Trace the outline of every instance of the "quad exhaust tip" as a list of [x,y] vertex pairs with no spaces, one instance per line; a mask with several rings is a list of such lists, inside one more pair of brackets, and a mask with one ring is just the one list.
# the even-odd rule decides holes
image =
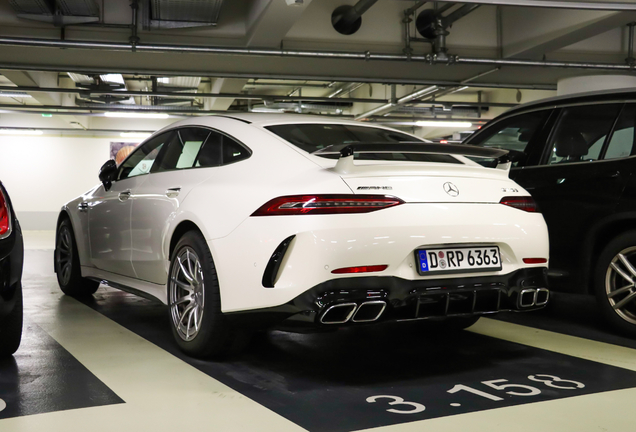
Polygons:
[[386,308],[386,301],[380,300],[362,302],[359,306],[355,303],[344,303],[332,305],[325,310],[320,319],[321,324],[344,324],[350,320],[357,323],[372,322],[378,320]]
[[534,306],[543,306],[547,304],[549,299],[549,290],[545,288],[528,288],[520,291],[518,297],[518,304],[519,308],[526,308]]

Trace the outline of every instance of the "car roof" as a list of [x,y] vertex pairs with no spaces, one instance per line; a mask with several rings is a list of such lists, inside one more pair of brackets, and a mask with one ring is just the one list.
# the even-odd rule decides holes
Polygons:
[[323,116],[302,114],[284,113],[228,113],[220,116],[234,119],[258,126],[281,123],[287,124],[294,123],[338,123],[345,124],[364,125],[364,123],[358,122],[351,120],[344,119],[340,116]]
[[535,110],[542,108],[547,108],[573,104],[608,102],[616,101],[620,102],[631,101],[636,101],[636,88],[626,88],[622,89],[617,89],[578,93],[553,97],[523,104],[509,110],[501,117],[525,111]]

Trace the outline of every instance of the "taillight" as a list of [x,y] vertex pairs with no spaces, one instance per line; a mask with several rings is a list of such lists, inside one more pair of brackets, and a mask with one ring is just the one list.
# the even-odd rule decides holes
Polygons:
[[523,258],[523,262],[526,264],[538,264],[547,263],[547,259],[545,258]]
[[284,196],[273,199],[266,203],[253,213],[252,216],[296,215],[309,214],[331,214],[354,213],[366,213],[398,205],[405,203],[400,199],[395,197],[380,195],[357,195],[334,194],[330,195],[306,195]]
[[502,204],[522,210],[528,212],[540,212],[533,198],[529,196],[523,196],[519,197],[505,197],[501,199],[500,204]]
[[11,231],[11,218],[8,206],[8,203],[4,194],[2,190],[0,190],[0,238],[3,238],[9,235]]
[[372,265],[370,266],[363,266],[351,267],[335,269],[330,273],[337,274],[363,273],[373,272],[377,272],[384,271],[389,265]]

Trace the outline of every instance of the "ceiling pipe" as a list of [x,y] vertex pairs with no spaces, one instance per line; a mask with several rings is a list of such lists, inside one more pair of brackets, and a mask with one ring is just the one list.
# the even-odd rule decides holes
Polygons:
[[[75,88],[62,88],[56,87],[52,88],[25,86],[0,86],[0,91],[15,91],[70,94],[77,94],[87,97],[95,95],[116,96],[138,96],[143,97],[147,96],[171,98],[202,98],[207,97],[252,100],[302,101],[311,102],[333,102],[332,98],[326,97],[299,96],[246,94],[238,93],[208,93],[176,92],[145,91],[131,90],[113,91],[115,90],[98,90]],[[347,102],[376,103],[380,103],[387,102],[389,99],[371,98],[348,98]]]
[[[146,44],[137,44],[134,49],[139,52],[166,52],[204,54],[252,56],[269,56],[303,58],[316,58],[350,60],[417,62],[422,62],[432,64],[470,64],[475,65],[545,67],[623,71],[633,70],[630,65],[622,64],[586,62],[540,61],[516,59],[465,58],[451,55],[445,60],[430,54],[424,55],[414,55],[364,52],[339,52],[296,50],[239,48]],[[0,46],[20,46],[69,49],[84,49],[118,51],[129,51],[133,48],[131,44],[114,42],[77,41],[25,38],[0,37]],[[253,79],[255,74],[243,74]],[[338,81],[349,81],[332,78]],[[206,72],[206,76],[211,76]]]
[[332,15],[332,24],[335,30],[342,34],[350,35],[358,31],[361,25],[361,16],[379,0],[359,0],[354,6],[344,5],[335,9]]
[[636,11],[636,4],[632,3],[618,2],[606,2],[574,1],[537,0],[461,0],[461,3],[468,3],[486,5],[496,5],[507,6],[528,7],[551,8],[566,9],[589,10],[604,11]]

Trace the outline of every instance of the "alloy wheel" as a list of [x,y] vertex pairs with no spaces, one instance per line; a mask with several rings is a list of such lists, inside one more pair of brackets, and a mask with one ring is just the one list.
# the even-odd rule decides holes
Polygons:
[[612,259],[606,273],[605,284],[606,294],[610,305],[614,310],[616,314],[629,323],[636,325],[636,263],[636,247],[630,247],[621,251]]
[[205,290],[202,266],[196,253],[191,247],[184,247],[177,255],[172,267],[169,284],[169,299],[170,311],[173,324],[179,336],[185,341],[192,341],[200,331],[204,310],[204,294]]
[[72,272],[72,259],[73,247],[70,230],[66,226],[62,226],[58,236],[57,252],[58,270],[62,284],[67,285],[70,280]]

